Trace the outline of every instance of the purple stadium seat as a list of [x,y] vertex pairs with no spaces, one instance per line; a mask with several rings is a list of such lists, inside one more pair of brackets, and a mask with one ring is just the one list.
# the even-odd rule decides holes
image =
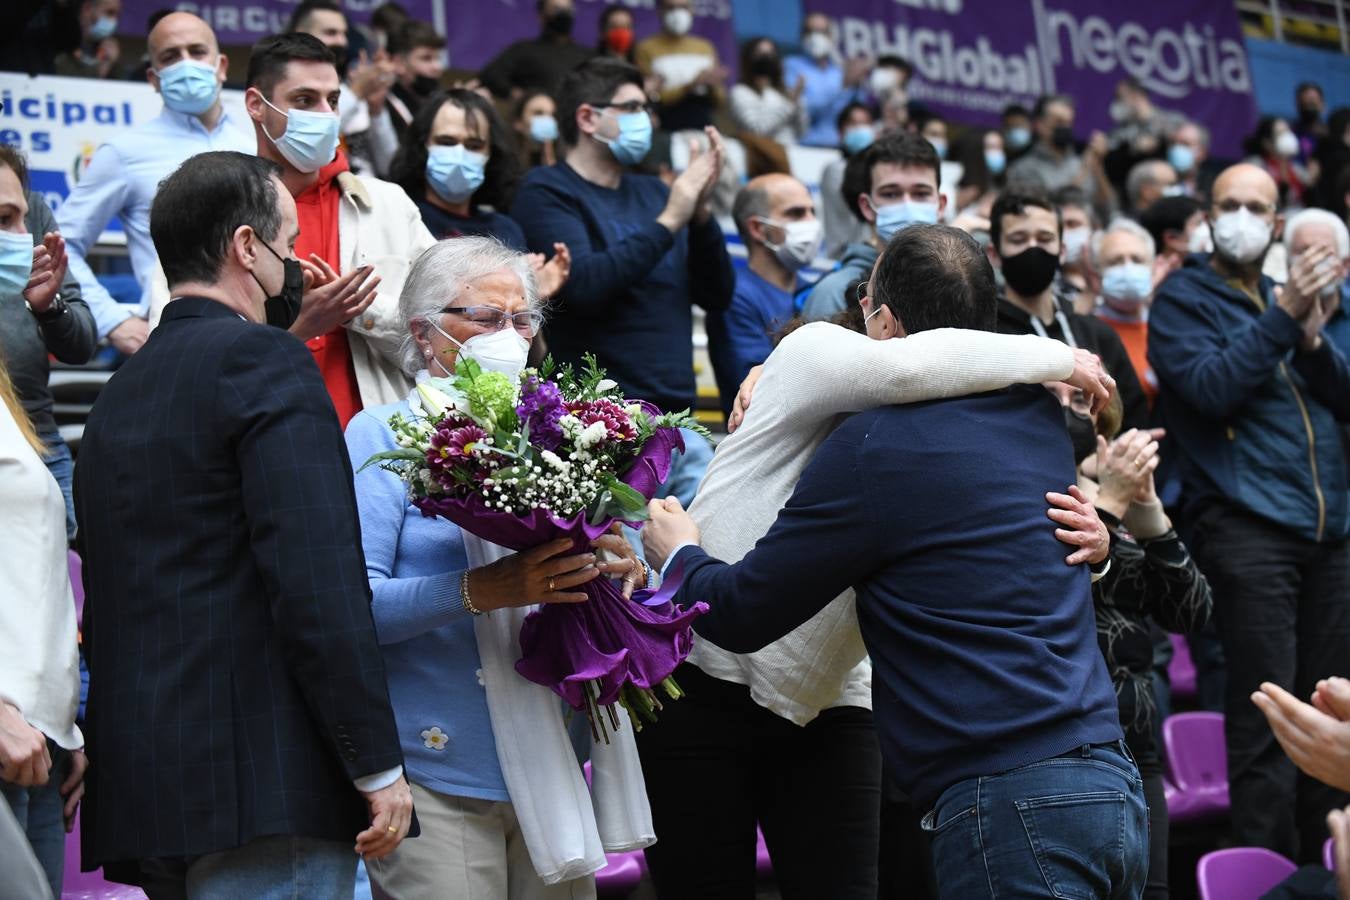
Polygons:
[[77,811],[74,831],[66,836],[65,849],[62,900],[145,900],[146,894],[138,888],[104,880],[100,870],[89,872],[80,872],[80,837],[79,816]]
[[85,597],[82,579],[82,559],[74,550],[68,550],[68,563],[69,575],[72,587],[77,616],[77,628],[82,624],[82,615]]
[[1229,802],[1223,720],[1222,714],[1207,712],[1190,712],[1172,715],[1163,722],[1163,741],[1167,763],[1167,781],[1173,790],[1167,801],[1169,816],[1174,823],[1183,824],[1211,820],[1227,815]]
[[769,853],[761,829],[757,828],[756,857],[756,872],[759,877],[764,878],[772,877],[773,873],[773,869]]
[[1197,672],[1184,636],[1173,634],[1169,636],[1175,654],[1167,669],[1173,697],[1188,700],[1196,698]]
[[1197,864],[1197,878],[1201,900],[1256,900],[1297,870],[1296,864],[1279,854],[1264,848],[1231,848],[1205,854]]
[[643,856],[641,851],[607,854],[607,866],[596,873],[596,894],[601,897],[625,897],[638,886],[645,872],[642,864]]
[[1334,839],[1328,838],[1324,844],[1323,853],[1323,860],[1325,868],[1331,871],[1335,871],[1335,854]]

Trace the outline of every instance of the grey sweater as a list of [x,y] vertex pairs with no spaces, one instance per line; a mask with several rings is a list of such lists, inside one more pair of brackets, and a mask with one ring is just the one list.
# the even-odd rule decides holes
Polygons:
[[[68,309],[66,314],[47,324],[41,324],[29,309],[21,293],[0,296],[0,349],[17,395],[39,434],[49,436],[57,432],[52,396],[48,384],[49,370],[48,353],[65,363],[82,364],[91,358],[98,343],[92,314],[81,297],[79,286],[73,274],[67,270],[60,294]],[[27,196],[29,211],[25,221],[28,231],[40,241],[46,233],[57,231],[57,223],[43,195],[30,191]]]

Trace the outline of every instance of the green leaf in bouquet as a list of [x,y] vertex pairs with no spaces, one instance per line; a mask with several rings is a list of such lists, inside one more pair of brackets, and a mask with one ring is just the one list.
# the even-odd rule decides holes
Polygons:
[[611,477],[597,499],[595,509],[590,520],[591,524],[596,525],[608,518],[613,518],[629,522],[644,521],[649,517],[646,499],[636,490],[616,478]]
[[398,460],[402,461],[421,462],[425,460],[425,454],[421,451],[414,448],[396,448],[377,453],[368,458],[356,472],[359,473],[372,465],[386,461]]

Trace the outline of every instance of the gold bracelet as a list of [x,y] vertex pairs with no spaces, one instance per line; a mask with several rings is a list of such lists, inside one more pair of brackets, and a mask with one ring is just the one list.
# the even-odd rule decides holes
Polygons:
[[469,570],[465,570],[461,576],[460,582],[462,606],[466,611],[475,616],[484,614],[484,611],[476,607],[471,600],[469,589]]

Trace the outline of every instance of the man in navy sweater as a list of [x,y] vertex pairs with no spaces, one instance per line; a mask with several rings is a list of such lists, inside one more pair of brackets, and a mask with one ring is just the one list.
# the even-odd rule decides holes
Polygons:
[[[708,601],[712,610],[694,624],[700,635],[733,652],[753,652],[802,624],[849,585],[857,591],[860,627],[874,665],[874,711],[885,756],[901,788],[923,807],[941,897],[1046,896],[1138,898],[1147,870],[1147,813],[1139,774],[1122,740],[1114,693],[1097,646],[1087,570],[1068,565],[1044,510],[1048,491],[1074,481],[1074,458],[1061,411],[1047,390],[1031,386],[941,401],[871,410],[849,418],[822,444],[772,529],[738,565],[721,564],[697,547],[698,529],[675,500],[654,501],[643,536],[649,558],[684,576],[676,602]],[[869,329],[889,327],[901,335],[945,326],[995,330],[996,300],[992,271],[973,238],[946,226],[913,226],[894,237],[873,270],[864,304]],[[1061,527],[1080,527],[1092,511],[1078,496],[1074,509],[1050,511]],[[1086,561],[1106,557],[1103,544]]]

